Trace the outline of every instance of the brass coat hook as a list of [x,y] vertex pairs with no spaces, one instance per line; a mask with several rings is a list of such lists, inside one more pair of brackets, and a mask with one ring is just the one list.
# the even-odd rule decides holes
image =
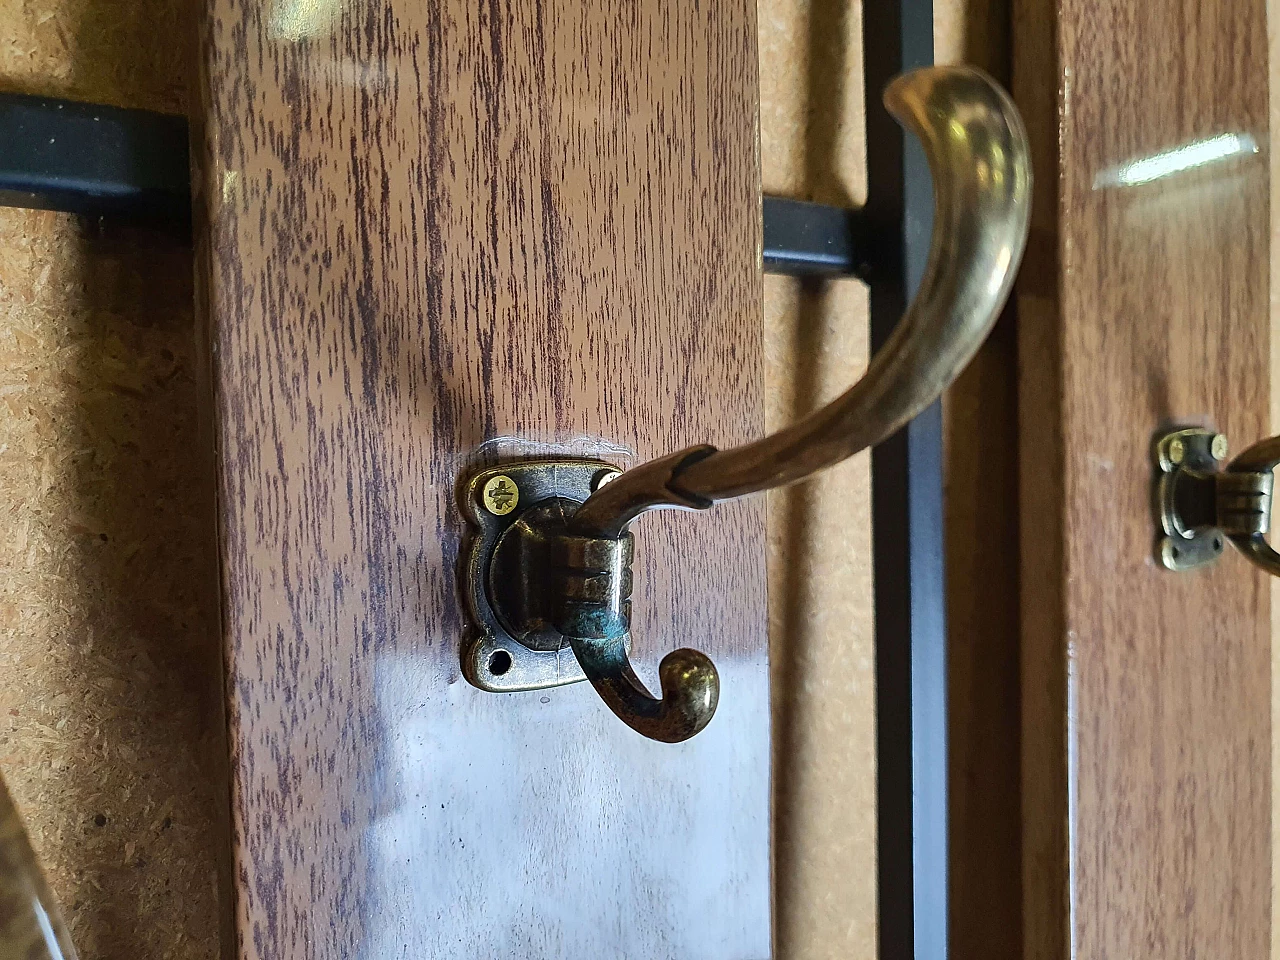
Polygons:
[[[711,720],[719,698],[719,679],[712,661],[696,650],[680,649],[668,654],[658,667],[663,697],[655,700],[638,679],[629,662],[631,522],[648,510],[668,507],[705,509],[717,502],[792,483],[886,439],[935,401],[967,364],[987,336],[1007,298],[1026,243],[1032,178],[1026,132],[1010,97],[984,73],[965,67],[932,67],[901,75],[885,90],[884,104],[900,123],[921,140],[934,180],[934,225],[927,267],[918,291],[890,339],[873,358],[865,375],[839,398],[791,426],[764,439],[724,451],[700,445],[646,463],[621,474],[598,461],[524,461],[478,472],[466,483],[461,503],[476,532],[466,556],[464,592],[476,629],[463,651],[463,671],[472,683],[489,690],[530,689],[588,678],[614,713],[635,730],[653,739],[676,743],[697,734]],[[570,647],[578,669],[567,669],[559,652]],[[515,498],[504,492],[499,505],[488,494],[509,484]],[[519,504],[527,504],[517,519],[507,519]]]
[[1280,576],[1280,556],[1268,542],[1274,483],[1273,471],[1280,462],[1280,437],[1264,438],[1224,465],[1228,445],[1226,436],[1203,428],[1183,428],[1164,434],[1156,443],[1157,482],[1156,507],[1162,530],[1157,549],[1160,561],[1169,570],[1184,571],[1216,561],[1228,540],[1254,564],[1273,576]]

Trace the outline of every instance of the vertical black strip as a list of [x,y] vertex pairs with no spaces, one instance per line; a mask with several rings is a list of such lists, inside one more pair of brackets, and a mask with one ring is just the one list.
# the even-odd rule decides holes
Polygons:
[[[947,949],[947,774],[941,410],[937,403],[897,435],[873,450],[872,469],[876,642],[879,955],[882,960],[945,960]],[[867,102],[868,202],[864,214],[871,239],[871,338],[873,351],[882,348],[920,282],[927,260],[933,213],[931,180],[922,149],[890,117],[880,101],[881,90],[899,73],[933,63],[933,0],[891,0],[863,4]]]

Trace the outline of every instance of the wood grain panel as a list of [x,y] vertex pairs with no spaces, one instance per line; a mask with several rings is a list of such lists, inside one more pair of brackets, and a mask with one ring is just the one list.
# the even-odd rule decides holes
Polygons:
[[647,742],[620,725],[585,684],[540,693],[487,695],[459,677],[455,481],[468,460],[555,447],[645,458],[702,439],[726,446],[762,432],[755,19],[749,2],[671,6],[381,1],[355,7],[213,0],[204,19],[202,262],[216,404],[226,672],[231,744],[235,922],[239,955],[256,957],[635,956],[765,957],[769,952],[768,723],[763,501],[756,499],[705,515],[648,517],[638,528],[636,655],[648,683],[663,652],[689,642],[716,657],[723,679],[720,713],[705,733],[681,747]]
[[[1267,956],[1270,945],[1270,655],[1268,583],[1240,557],[1228,555],[1212,569],[1184,575],[1166,573],[1154,563],[1150,499],[1152,438],[1170,423],[1213,422],[1238,449],[1265,434],[1269,418],[1269,222],[1267,32],[1262,0],[1164,1],[1137,5],[1109,0],[1017,0],[1015,90],[1037,148],[1037,216],[1020,299],[1023,585],[1024,852],[1026,955],[1030,958],[1149,956]],[[1188,166],[1186,148],[1211,150],[1235,146],[1224,159]]]

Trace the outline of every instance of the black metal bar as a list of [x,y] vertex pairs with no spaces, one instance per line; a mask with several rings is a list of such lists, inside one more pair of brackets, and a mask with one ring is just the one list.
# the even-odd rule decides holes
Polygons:
[[[27,95],[0,94],[0,205],[59,210],[92,216],[113,216],[167,221],[189,229],[191,204],[187,122],[184,117]],[[775,197],[763,198],[764,268],[767,272],[796,275],[829,274],[859,274],[861,267],[860,221],[857,211]]]
[[119,216],[132,219],[165,221],[189,230],[191,211],[187,129],[186,118],[152,112],[16,94],[0,94],[0,205],[59,210],[91,216]]
[[763,199],[763,269],[769,273],[795,275],[840,274],[860,275],[863,271],[861,227],[859,211],[770,196]]
[[[942,497],[942,426],[940,405],[936,404],[872,453],[876,645],[879,953],[881,960],[946,960],[948,927],[946,656]],[[868,240],[872,348],[879,349],[891,334],[925,271],[933,219],[931,178],[922,149],[889,116],[878,95],[896,74],[933,63],[933,0],[890,0],[863,4],[864,65],[867,92],[868,202],[862,213]]]

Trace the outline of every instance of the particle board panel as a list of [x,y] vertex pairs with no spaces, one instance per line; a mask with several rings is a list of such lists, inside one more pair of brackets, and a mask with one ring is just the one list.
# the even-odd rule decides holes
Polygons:
[[214,774],[225,752],[216,693],[216,614],[212,490],[208,469],[192,458],[197,410],[190,250],[151,233],[82,226],[63,214],[0,209],[0,488],[0,671],[0,767],[83,956],[111,958],[217,957],[219,901],[214,869],[220,847]]
[[[794,960],[821,960],[875,954],[877,936],[874,653],[872,594],[869,455],[864,453],[812,480],[768,494],[770,650],[774,733],[774,877],[777,956]],[[860,3],[841,0],[790,0],[759,5],[762,182],[765,192],[828,203],[860,202],[865,199],[865,124]],[[868,305],[865,285],[851,279],[824,281],[766,276],[764,321],[766,425],[775,431],[842,392],[864,370],[868,354]]]
[[[83,956],[110,958],[217,958],[219,904],[215,867],[219,851],[217,769],[225,753],[216,690],[216,615],[212,493],[207,471],[188,454],[198,445],[190,247],[171,236],[89,223],[61,214],[0,209],[0,351],[4,356],[0,425],[0,507],[5,517],[0,545],[0,658],[7,679],[0,694],[0,767]],[[125,5],[79,0],[0,0],[0,89],[181,112],[195,63],[194,10],[178,0],[145,0]]]

